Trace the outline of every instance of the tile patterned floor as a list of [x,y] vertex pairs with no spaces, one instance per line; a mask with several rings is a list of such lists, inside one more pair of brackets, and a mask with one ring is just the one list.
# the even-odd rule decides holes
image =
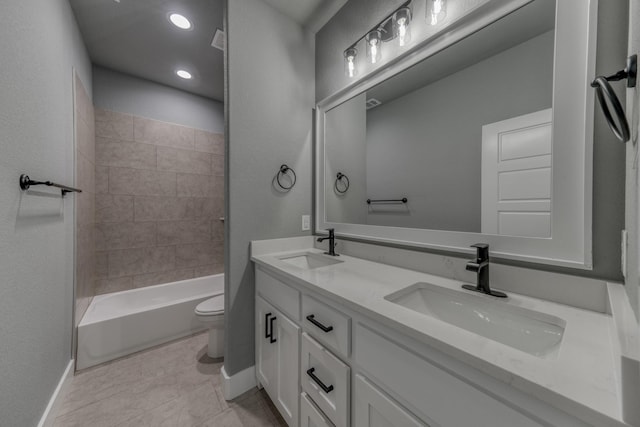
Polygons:
[[230,402],[225,401],[222,394],[220,369],[223,363],[206,356],[207,334],[200,334],[83,371],[74,377],[55,420],[55,427],[143,427],[282,427],[286,424],[264,392],[253,389]]

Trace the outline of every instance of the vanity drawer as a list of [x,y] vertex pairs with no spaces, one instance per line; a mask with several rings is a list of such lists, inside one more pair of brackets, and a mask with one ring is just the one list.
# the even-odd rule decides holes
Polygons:
[[324,416],[320,410],[316,408],[314,404],[307,394],[303,392],[301,395],[300,403],[300,407],[301,419],[300,427],[333,427],[333,424]]
[[277,279],[263,270],[258,266],[255,271],[255,279],[256,293],[279,309],[292,320],[300,321],[300,292]]
[[307,295],[303,295],[302,300],[302,319],[305,329],[316,339],[336,351],[340,354],[346,356],[350,355],[351,318],[329,306]]
[[485,393],[461,378],[440,368],[418,354],[382,336],[365,326],[357,324],[355,331],[354,355],[356,363],[380,384],[384,384],[385,389],[405,401],[409,408],[429,419],[439,426],[446,427],[472,426],[477,427],[512,426],[525,427],[542,427],[540,423],[530,418],[515,408]]
[[329,351],[305,332],[302,336],[301,361],[301,387],[313,401],[337,427],[347,427],[349,423],[350,372],[350,367],[342,362]]

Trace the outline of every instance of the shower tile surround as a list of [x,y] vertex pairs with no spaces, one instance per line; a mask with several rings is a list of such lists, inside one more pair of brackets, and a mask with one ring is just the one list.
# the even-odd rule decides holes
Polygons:
[[96,295],[148,286],[223,272],[223,249],[224,225],[222,221],[224,201],[224,140],[223,135],[137,116],[95,108],[95,192]]
[[75,301],[75,327],[78,324],[95,294],[95,272],[96,264],[95,241],[95,195],[96,191],[95,156],[95,132],[94,107],[80,79],[75,75],[75,100],[74,104],[75,112],[75,123],[76,145],[75,149],[76,163],[76,185],[82,189],[82,193],[75,194],[76,208],[76,259],[75,268],[76,279],[75,288],[76,292]]

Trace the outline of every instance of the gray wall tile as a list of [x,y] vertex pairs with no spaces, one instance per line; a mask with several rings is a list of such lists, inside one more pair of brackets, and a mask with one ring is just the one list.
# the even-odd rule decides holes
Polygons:
[[156,222],[119,222],[117,223],[110,223],[96,224],[96,250],[108,250],[132,248],[142,248],[156,245]]
[[97,108],[95,111],[95,125],[96,137],[101,137],[112,138],[129,141],[133,141],[133,116],[129,115]]
[[194,269],[190,268],[185,269],[173,270],[172,271],[157,273],[151,273],[133,276],[133,287],[137,288],[172,282],[190,279],[195,277]]
[[165,247],[151,247],[135,249],[126,249],[109,252],[108,261],[108,274],[109,278],[121,277],[139,274],[157,272],[169,271],[174,269],[176,264],[176,247],[171,246]]
[[206,152],[218,155],[224,155],[224,135],[217,133],[213,133],[200,130],[195,130],[195,151],[201,151]]
[[96,197],[96,223],[111,222],[129,222],[134,220],[134,198],[131,196],[104,194],[98,194]]
[[194,150],[195,130],[191,128],[173,124],[140,117],[134,117],[134,134],[136,142],[146,142],[158,145],[172,147]]
[[157,223],[157,245],[163,245],[186,243],[207,242],[211,240],[211,221],[207,219],[202,220],[184,221],[161,221]]
[[109,171],[109,194],[136,195],[161,195],[176,196],[176,174],[171,172],[164,172],[152,170],[146,170],[126,168],[120,168],[112,167]]
[[96,144],[96,164],[102,166],[108,166],[132,168],[145,169],[156,169],[156,147],[149,144],[143,144],[124,142],[111,142],[116,140],[104,139]]
[[[98,279],[95,284],[102,293],[153,285],[223,272],[223,223],[218,220],[224,213],[224,176],[214,176],[214,171],[223,175],[224,135],[217,134],[134,116],[101,110],[95,141],[96,146],[95,187],[96,223],[94,236],[96,249],[95,274]],[[211,166],[214,153],[216,167]]]
[[158,170],[162,170],[187,173],[206,174],[211,174],[211,155],[207,153],[196,152],[189,150],[177,149],[169,147],[157,147],[157,166]]
[[221,259],[223,248],[221,244],[214,242],[210,242],[206,243],[202,243],[181,245],[176,246],[176,267],[180,268],[187,267],[193,267],[210,265],[217,260]]

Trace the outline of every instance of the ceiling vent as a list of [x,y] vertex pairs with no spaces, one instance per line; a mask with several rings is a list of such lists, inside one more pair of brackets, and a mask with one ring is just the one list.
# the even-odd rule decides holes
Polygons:
[[214,36],[212,41],[211,46],[220,50],[224,51],[225,38],[225,34],[223,30],[217,29]]
[[366,101],[366,110],[374,108],[382,104],[382,102],[374,98],[371,98]]

